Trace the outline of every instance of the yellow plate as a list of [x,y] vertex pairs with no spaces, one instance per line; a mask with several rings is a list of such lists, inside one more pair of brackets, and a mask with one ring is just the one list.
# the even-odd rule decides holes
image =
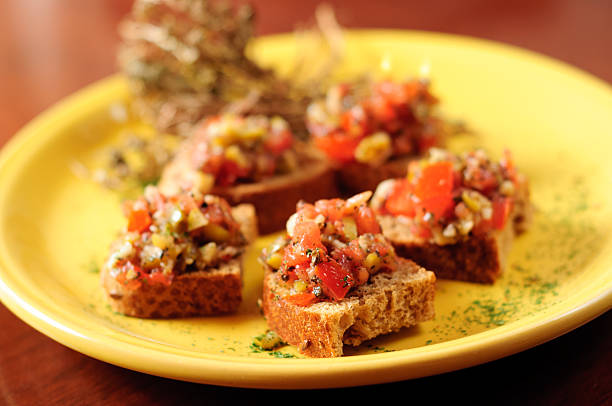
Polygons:
[[[129,102],[126,86],[121,77],[114,77],[94,85],[52,108],[23,129],[3,150],[0,165],[0,296],[4,304],[30,325],[67,346],[98,359],[147,373],[189,381],[244,387],[289,388],[336,387],[369,384],[420,377],[474,365],[515,353],[566,333],[609,309],[612,301],[612,173],[612,93],[608,85],[567,65],[515,48],[474,39],[419,32],[365,31],[350,33],[346,39],[349,71],[377,70],[383,57],[396,78],[416,74],[424,63],[429,67],[435,90],[447,115],[464,119],[479,135],[454,142],[453,149],[478,144],[497,154],[506,146],[513,151],[519,166],[530,178],[537,213],[532,230],[516,241],[504,276],[493,287],[442,280],[438,283],[435,320],[375,340],[347,353],[342,359],[303,359],[288,345],[275,352],[259,352],[251,346],[253,337],[265,332],[266,326],[256,307],[262,272],[254,259],[266,240],[260,240],[248,254],[245,266],[244,302],[237,315],[179,320],[141,320],[114,314],[105,303],[94,269],[102,262],[107,246],[123,223],[119,205],[120,197],[74,175],[70,168],[76,160],[89,165],[100,147],[122,131],[140,127],[136,122],[118,123],[110,119],[110,105]],[[258,39],[254,51],[260,60],[278,67],[296,51],[291,35]]]

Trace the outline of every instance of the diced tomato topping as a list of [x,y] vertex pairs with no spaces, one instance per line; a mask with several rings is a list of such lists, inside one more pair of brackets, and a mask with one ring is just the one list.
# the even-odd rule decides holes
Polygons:
[[474,171],[472,179],[469,180],[469,185],[474,188],[484,193],[486,193],[498,187],[498,181],[495,175],[491,171],[485,170],[479,170],[475,172]]
[[416,213],[416,208],[414,200],[412,198],[412,186],[407,179],[398,179],[394,184],[393,189],[390,194],[385,203],[385,208],[390,214],[397,215],[402,215],[413,218]]
[[324,293],[333,299],[338,300],[344,298],[354,283],[354,279],[350,272],[334,261],[329,261],[316,265],[314,273],[321,281]]
[[[126,262],[121,268],[119,273],[116,278],[117,281],[124,286],[127,290],[136,290],[142,286],[142,282],[141,280],[144,273],[142,269],[130,262]],[[128,279],[126,274],[130,271],[134,271],[136,274],[135,278]]]
[[455,204],[453,199],[451,195],[445,195],[441,196],[437,196],[424,199],[417,205],[417,212],[423,215],[427,212],[431,213],[434,217],[434,219],[439,219],[447,216],[451,214]]
[[368,105],[369,109],[372,113],[377,121],[381,122],[386,123],[394,121],[398,118],[397,113],[391,101],[383,96],[379,95],[374,95],[371,99]]
[[361,138],[348,135],[338,131],[322,136],[313,138],[316,146],[331,158],[341,163],[348,163],[354,161],[354,153],[361,139]]
[[248,176],[249,168],[245,168],[240,166],[235,162],[231,160],[225,160],[221,167],[216,175],[216,183],[220,186],[229,186],[235,183],[238,178]]
[[327,217],[330,222],[334,222],[342,219],[345,214],[345,202],[340,199],[330,199],[326,200],[320,200],[315,203],[315,209],[320,213]]
[[493,209],[492,224],[494,228],[499,230],[503,229],[509,217],[512,207],[512,200],[508,198],[504,197],[497,197],[493,199]]
[[422,173],[415,187],[415,195],[423,200],[431,197],[450,196],[452,191],[454,175],[453,174],[453,166],[451,162],[437,162],[427,165],[422,169]]
[[366,206],[360,206],[357,210],[355,217],[355,221],[357,226],[359,236],[360,235],[368,233],[377,234],[381,232],[380,227],[377,220],[375,215],[372,209]]
[[128,218],[128,223],[127,228],[128,232],[137,232],[141,233],[147,230],[152,223],[152,220],[148,210],[148,208],[136,209],[132,207],[128,212],[127,216]]
[[301,265],[310,263],[310,259],[307,255],[305,250],[299,250],[294,247],[288,246],[285,251],[283,258],[283,266],[287,268],[293,267]]
[[341,250],[341,254],[346,256],[356,263],[360,263],[364,260],[365,256],[365,252],[360,248],[358,240],[354,240],[349,243],[347,247],[346,247]]
[[453,167],[451,162],[438,162],[426,166],[422,171],[421,176],[418,180],[415,189],[415,194],[420,200],[419,206],[425,211],[432,213],[436,219],[446,216],[454,206],[454,202],[452,198],[452,194],[454,175]]
[[432,233],[430,229],[430,228],[425,225],[418,223],[420,224],[412,224],[411,227],[411,233],[416,236],[424,239],[428,239],[432,237]]
[[171,276],[167,276],[161,272],[151,272],[151,273],[147,275],[147,278],[150,282],[162,284],[168,286],[170,285],[172,280]]
[[349,135],[353,137],[361,137],[365,135],[368,131],[368,127],[367,120],[365,113],[362,108],[353,108],[343,113],[340,119],[340,125],[344,132]]
[[303,221],[297,223],[294,230],[294,237],[300,244],[303,248],[307,249],[311,249],[320,248],[325,249],[321,241],[321,235],[319,227],[315,222],[311,221]]
[[276,155],[279,155],[291,147],[293,143],[293,137],[290,131],[286,130],[285,131],[273,132],[268,135],[264,141],[264,145],[266,149]]
[[290,303],[299,306],[307,306],[316,302],[318,298],[312,293],[302,293],[298,294],[290,295],[285,297],[285,300]]

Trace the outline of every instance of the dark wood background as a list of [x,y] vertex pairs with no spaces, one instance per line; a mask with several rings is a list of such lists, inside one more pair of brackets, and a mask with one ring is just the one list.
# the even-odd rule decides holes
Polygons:
[[[4,144],[17,130],[54,102],[88,84],[115,72],[116,24],[132,5],[128,0],[1,0],[0,5],[0,145]],[[468,0],[392,1],[338,0],[328,2],[335,7],[340,24],[349,27],[379,27],[430,30],[475,36],[513,44],[549,55],[586,70],[608,82],[612,82],[612,0],[568,0],[512,1]],[[612,311],[569,333],[528,351],[480,366],[428,378],[382,385],[336,390],[307,392],[311,401],[326,401],[330,394],[341,394],[350,398],[372,394],[392,397],[393,401],[462,402],[485,404],[612,405]],[[297,393],[286,393],[282,400],[268,391],[227,388],[178,382],[130,371],[95,360],[64,347],[26,325],[0,304],[0,405],[144,404],[149,405],[239,403],[255,404],[273,401],[295,401]],[[290,31],[298,23],[311,19],[317,1],[258,0],[253,2],[258,10],[258,34]]]

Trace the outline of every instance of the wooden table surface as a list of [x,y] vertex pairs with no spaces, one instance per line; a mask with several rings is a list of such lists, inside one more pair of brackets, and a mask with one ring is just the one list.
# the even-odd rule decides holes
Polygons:
[[[114,56],[117,42],[116,25],[131,6],[128,0],[1,0],[0,5],[0,145],[4,144],[17,130],[51,104],[74,91],[115,71]],[[542,0],[538,1],[432,0],[427,2],[341,0],[329,2],[336,10],[340,23],[348,27],[380,27],[431,30],[481,37],[513,44],[552,56],[588,71],[608,82],[612,82],[612,2],[605,0]],[[489,404],[612,405],[612,311],[569,333],[528,351],[483,365],[437,376],[383,385],[344,389],[346,395],[386,394],[401,396],[410,402],[423,398],[429,402],[465,400],[473,404]],[[242,401],[255,404],[275,399],[271,392],[191,384],[150,376],[106,364],[73,351],[37,332],[0,305],[0,405],[143,404],[232,403]],[[289,31],[299,22],[312,17],[316,1],[259,0],[254,2],[259,12],[258,34]],[[336,391],[310,392],[319,400]]]

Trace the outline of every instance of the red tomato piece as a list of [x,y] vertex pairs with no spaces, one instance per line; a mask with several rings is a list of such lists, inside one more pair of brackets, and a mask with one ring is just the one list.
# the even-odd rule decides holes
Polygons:
[[397,119],[397,113],[395,110],[393,105],[390,100],[382,95],[374,95],[370,100],[369,109],[373,115],[376,121],[384,123],[393,121]]
[[413,218],[416,214],[415,203],[412,197],[412,186],[407,179],[397,179],[391,192],[385,203],[384,207],[390,214],[397,215],[402,215]]
[[161,272],[151,272],[147,277],[148,280],[153,283],[157,283],[169,286],[171,283],[172,278],[171,277],[166,275]]
[[346,163],[354,161],[354,152],[362,138],[358,137],[355,137],[336,131],[320,137],[314,137],[314,142],[317,147],[332,159],[342,163]]
[[349,270],[345,269],[336,262],[332,260],[319,264],[315,268],[314,274],[321,280],[322,288],[326,295],[333,299],[338,300],[344,298],[347,293],[354,284],[354,278]]
[[454,207],[455,203],[451,195],[443,195],[441,196],[436,196],[424,199],[419,202],[417,206],[417,211],[422,211],[424,215],[426,211],[430,213],[434,216],[434,219],[439,219],[445,217],[452,212],[452,210]]
[[152,223],[151,217],[147,208],[133,210],[135,209],[131,208],[128,213],[128,223],[127,228],[128,232],[137,232],[141,233],[147,230]]
[[381,232],[380,227],[377,220],[375,215],[372,209],[366,206],[360,206],[357,210],[355,217],[355,221],[357,226],[358,234],[360,235],[368,233],[377,234]]
[[504,197],[497,197],[493,199],[493,209],[492,224],[494,228],[499,230],[503,229],[509,217],[512,207],[512,199]]
[[249,169],[240,167],[236,162],[229,160],[223,161],[223,163],[219,171],[216,176],[216,183],[220,186],[229,186],[235,183],[238,178],[248,175]]
[[305,249],[311,249],[320,248],[324,249],[321,239],[321,235],[319,227],[315,222],[311,221],[304,221],[298,222],[295,226],[294,233],[293,237],[294,241],[299,241],[301,246]]
[[362,263],[365,257],[365,252],[361,249],[359,245],[358,240],[352,240],[348,245],[348,246],[340,250],[340,254],[345,256],[349,258],[354,262],[358,264]]
[[486,194],[490,190],[497,188],[498,184],[498,181],[494,173],[488,170],[479,170],[475,172],[474,171],[472,179],[467,183],[472,187]]
[[424,239],[428,239],[432,237],[432,233],[430,229],[425,225],[421,224],[412,224],[411,227],[411,233],[419,237]]
[[286,296],[284,299],[288,302],[295,305],[300,306],[307,306],[316,302],[318,298],[312,293],[302,293]]
[[306,251],[298,250],[291,246],[288,246],[285,250],[283,258],[283,267],[286,268],[294,267],[302,265],[308,265],[311,259],[306,255]]
[[280,155],[280,154],[291,147],[293,143],[293,137],[290,131],[284,130],[286,131],[272,132],[265,138],[264,145],[266,149],[276,155]]
[[[141,279],[144,273],[139,267],[134,265],[129,261],[122,266],[121,271],[117,276],[116,279],[119,283],[123,285],[129,290],[135,290],[141,287],[142,285]],[[129,270],[133,270],[137,275],[137,277],[133,279],[127,279],[126,275]]]
[[320,200],[315,203],[315,209],[326,217],[328,221],[333,222],[340,220],[344,216],[345,210],[345,202],[340,199],[329,199],[325,200]]
[[421,176],[418,180],[415,189],[416,196],[423,200],[431,197],[450,196],[453,188],[453,181],[454,177],[453,172],[453,166],[451,162],[435,162],[437,163],[430,164],[423,168]]
[[452,198],[452,193],[454,177],[453,167],[451,162],[437,162],[426,166],[422,171],[420,179],[419,178],[415,187],[415,194],[420,200],[418,207],[425,211],[432,213],[436,219],[443,217],[454,207],[454,202]]
[[355,137],[361,137],[365,135],[368,131],[368,127],[366,115],[362,107],[354,107],[353,108],[345,112],[341,115],[340,121],[340,125],[343,131],[348,135]]

